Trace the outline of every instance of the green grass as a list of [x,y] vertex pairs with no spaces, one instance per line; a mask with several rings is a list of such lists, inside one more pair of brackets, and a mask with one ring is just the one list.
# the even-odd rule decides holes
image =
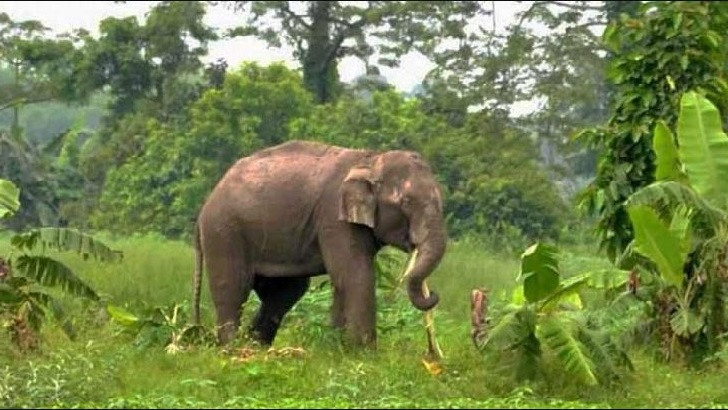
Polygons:
[[[301,347],[306,353],[300,357],[266,356],[263,351],[247,361],[232,360],[236,356],[211,347],[197,347],[174,355],[166,353],[161,345],[143,347],[102,313],[74,301],[65,300],[77,319],[79,337],[71,342],[54,326],[44,327],[42,352],[34,355],[19,355],[4,335],[0,339],[0,407],[35,407],[178,408],[183,407],[352,408],[575,408],[727,407],[728,395],[721,371],[689,371],[653,361],[646,353],[633,352],[636,371],[624,386],[584,388],[558,376],[530,384],[518,383],[487,368],[482,357],[470,340],[470,291],[477,287],[489,287],[495,295],[513,287],[518,270],[518,257],[497,256],[474,245],[454,244],[427,284],[442,297],[435,313],[435,327],[445,356],[443,373],[435,377],[426,371],[421,361],[427,345],[421,314],[410,306],[401,291],[395,295],[379,289],[379,318],[378,349],[374,351],[353,351],[342,346],[328,326],[330,298],[320,292],[310,291],[284,321],[274,348]],[[110,302],[139,314],[146,308],[190,301],[194,256],[188,244],[147,237],[114,240],[100,237],[125,254],[123,262],[112,266],[84,260],[69,254],[56,254]],[[566,275],[609,266],[602,258],[565,252],[561,267]],[[203,321],[209,328],[215,320],[205,279],[202,296]],[[245,325],[249,321],[257,302],[253,296],[244,312]],[[0,237],[0,254],[7,254],[7,239]]]

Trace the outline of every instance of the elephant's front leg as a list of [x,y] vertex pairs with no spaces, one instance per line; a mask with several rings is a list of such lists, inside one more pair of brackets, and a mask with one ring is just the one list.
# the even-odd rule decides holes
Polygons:
[[345,329],[344,304],[343,288],[341,284],[336,283],[332,281],[333,292],[333,296],[331,316],[331,326],[335,329]]
[[[375,275],[373,264],[373,258],[375,254],[375,242],[367,228],[356,225],[343,223],[336,228],[329,229],[320,237],[319,242],[325,265],[334,285],[334,298],[332,319],[344,325],[348,337],[354,344],[372,346],[376,345]],[[336,313],[338,307],[340,314]]]

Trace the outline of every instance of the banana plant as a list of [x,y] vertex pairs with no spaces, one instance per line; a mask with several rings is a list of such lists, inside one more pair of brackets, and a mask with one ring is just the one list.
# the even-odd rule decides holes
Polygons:
[[629,272],[624,271],[602,270],[587,272],[563,279],[559,269],[557,248],[543,243],[536,243],[521,254],[521,266],[517,281],[518,285],[512,295],[512,299],[493,328],[489,330],[481,349],[495,353],[500,361],[504,354],[512,356],[516,361],[515,366],[510,366],[519,380],[535,378],[545,357],[554,357],[566,372],[577,380],[588,385],[594,385],[621,378],[623,368],[632,369],[632,364],[626,353],[609,333],[590,324],[582,309],[585,304],[581,291],[587,288],[600,289],[614,289],[625,286]]
[[675,136],[665,122],[658,122],[653,134],[653,147],[656,158],[655,182],[634,193],[625,203],[635,234],[634,240],[628,248],[624,260],[657,278],[659,287],[653,298],[654,314],[664,325],[659,328],[663,352],[666,358],[674,357],[680,344],[689,350],[698,346],[702,340],[707,339],[708,352],[718,350],[720,335],[726,330],[724,297],[728,268],[725,260],[728,244],[728,136],[723,132],[720,114],[712,102],[697,92],[691,91],[682,95]]
[[[50,314],[61,324],[61,328],[70,339],[75,337],[71,319],[65,312],[58,300],[49,292],[49,288],[57,288],[67,294],[100,303],[99,295],[68,267],[59,261],[42,253],[49,248],[60,251],[75,251],[85,259],[91,257],[103,261],[114,261],[122,257],[121,253],[111,249],[97,239],[72,229],[47,227],[32,230],[11,236],[11,253],[6,257],[0,257],[0,325],[10,332],[11,340],[23,351],[36,350],[39,346],[39,335],[43,322]],[[20,208],[19,197],[20,190],[10,181],[0,179],[0,219],[13,215]],[[40,247],[41,254],[34,253]]]
[[162,345],[167,353],[174,354],[184,350],[186,346],[194,344],[202,344],[213,345],[215,338],[213,332],[198,325],[190,325],[188,320],[189,312],[189,303],[174,303],[168,306],[161,306],[147,307],[141,315],[137,315],[120,306],[108,304],[105,309],[114,322],[120,326],[121,332],[130,335],[134,338],[134,342],[138,347],[145,348],[156,345]]

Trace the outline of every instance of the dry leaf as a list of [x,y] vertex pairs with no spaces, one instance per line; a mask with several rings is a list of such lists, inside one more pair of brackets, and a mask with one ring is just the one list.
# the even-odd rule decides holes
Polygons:
[[444,371],[441,365],[438,361],[435,360],[431,361],[426,358],[422,358],[422,362],[427,370],[431,375],[436,376],[440,374]]

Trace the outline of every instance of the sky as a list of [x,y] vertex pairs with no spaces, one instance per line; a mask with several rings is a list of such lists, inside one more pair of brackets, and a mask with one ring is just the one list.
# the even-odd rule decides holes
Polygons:
[[[156,1],[129,1],[124,4],[117,4],[111,1],[0,1],[0,12],[5,12],[15,21],[31,19],[40,21],[56,33],[66,32],[83,27],[97,37],[99,21],[107,17],[125,17],[134,14],[140,21],[144,21],[144,15]],[[252,38],[237,38],[211,43],[205,62],[214,61],[220,58],[225,59],[231,68],[236,67],[244,61],[254,61],[265,64],[280,60],[293,69],[300,65],[292,58],[292,49],[288,48],[277,49],[268,47],[265,42]],[[399,68],[381,68],[380,73],[401,92],[408,92],[421,81],[434,64],[418,53],[410,53],[401,59]],[[243,16],[221,6],[208,7],[205,23],[222,31],[242,23]],[[497,30],[501,30],[512,22],[516,13],[527,6],[514,1],[499,1],[491,3],[495,8]],[[364,64],[354,57],[348,57],[339,63],[339,76],[342,81],[349,82],[365,72]],[[489,16],[488,21],[483,23],[489,27],[493,24]]]

